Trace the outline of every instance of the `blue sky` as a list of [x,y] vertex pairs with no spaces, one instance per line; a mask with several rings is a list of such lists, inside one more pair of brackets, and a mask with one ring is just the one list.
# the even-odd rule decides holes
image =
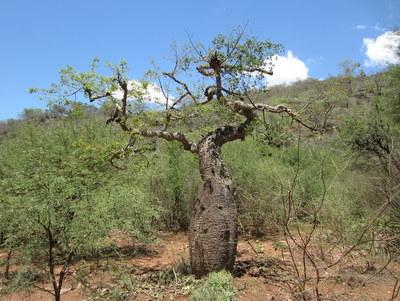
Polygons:
[[[288,66],[295,60],[300,68],[306,66],[307,77],[322,78],[339,73],[338,64],[347,58],[364,64],[367,60],[365,39],[373,44],[377,38],[394,27],[400,25],[400,0],[376,0],[276,1],[258,0],[238,1],[234,0],[178,1],[79,0],[58,1],[54,0],[0,0],[0,120],[15,118],[25,107],[46,107],[34,95],[28,95],[28,87],[46,87],[58,79],[58,70],[68,64],[84,70],[94,56],[104,61],[117,62],[123,59],[128,61],[134,78],[140,78],[151,66],[151,60],[161,61],[170,54],[170,45],[174,40],[179,44],[186,42],[189,34],[195,41],[207,43],[218,33],[230,33],[236,26],[247,24],[248,32],[262,39],[268,38],[285,46]],[[378,68],[367,62],[366,71],[371,72]]]

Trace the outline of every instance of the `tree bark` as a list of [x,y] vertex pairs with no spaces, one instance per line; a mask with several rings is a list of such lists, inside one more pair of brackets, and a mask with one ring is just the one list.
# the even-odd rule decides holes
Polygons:
[[61,301],[61,288],[57,288],[54,292],[54,300],[57,301]]
[[224,269],[230,271],[233,269],[236,253],[238,235],[237,230],[237,210],[234,198],[234,190],[232,185],[232,181],[226,169],[221,156],[221,148],[224,143],[240,138],[244,137],[244,127],[226,127],[220,128],[204,137],[198,145],[198,151],[200,170],[202,181],[199,187],[198,196],[191,213],[189,229],[189,237],[190,257],[192,272],[196,277],[202,277],[210,272]]

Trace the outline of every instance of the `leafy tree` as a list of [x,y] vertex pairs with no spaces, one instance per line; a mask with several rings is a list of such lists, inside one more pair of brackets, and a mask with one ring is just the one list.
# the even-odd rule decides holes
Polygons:
[[[290,109],[283,105],[270,105],[263,103],[255,103],[252,96],[255,90],[262,90],[266,85],[265,77],[272,74],[274,55],[280,52],[283,47],[270,41],[260,41],[254,37],[247,37],[241,29],[232,36],[218,35],[208,48],[193,43],[184,49],[182,54],[176,49],[173,69],[168,72],[153,71],[150,75],[158,80],[159,92],[163,94],[165,105],[164,112],[145,112],[141,115],[135,114],[135,108],[130,100],[145,100],[149,90],[154,89],[154,84],[145,81],[141,82],[129,81],[127,64],[123,62],[116,66],[110,66],[113,75],[109,76],[99,74],[97,70],[98,60],[94,61],[88,72],[79,72],[70,67],[61,70],[61,82],[42,92],[47,97],[54,97],[62,101],[70,101],[71,97],[81,93],[92,102],[103,100],[114,102],[115,109],[107,123],[114,123],[130,136],[130,141],[124,153],[139,153],[136,143],[139,137],[156,138],[179,142],[183,148],[198,157],[201,180],[197,197],[190,216],[189,233],[190,259],[193,273],[199,277],[213,271],[224,269],[231,270],[234,264],[238,237],[237,220],[237,211],[234,196],[234,187],[221,155],[221,149],[224,144],[236,140],[243,140],[251,129],[250,126],[259,113],[272,113],[283,114],[304,125]],[[203,119],[205,133],[194,129],[190,122],[202,114],[213,117],[209,120]],[[182,133],[182,124],[188,125],[190,130],[186,133]]]
[[52,284],[52,290],[44,286],[38,288],[52,294],[56,301],[61,300],[61,290],[71,264],[75,260],[83,256],[92,255],[105,246],[108,233],[114,229],[120,229],[140,238],[148,232],[151,221],[156,215],[142,194],[136,189],[120,183],[121,189],[116,193],[110,193],[116,187],[106,174],[115,171],[107,161],[111,152],[109,139],[103,139],[107,131],[103,128],[102,133],[92,121],[84,122],[81,117],[57,121],[49,125],[43,125],[27,122],[22,125],[14,137],[7,140],[0,147],[1,160],[0,187],[3,192],[0,201],[0,220],[3,238],[2,248],[17,253],[22,263],[27,263],[29,267],[46,275]]

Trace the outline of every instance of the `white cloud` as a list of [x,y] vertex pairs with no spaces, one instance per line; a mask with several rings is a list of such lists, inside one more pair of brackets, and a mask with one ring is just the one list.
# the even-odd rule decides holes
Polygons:
[[[166,104],[166,99],[162,92],[160,87],[153,83],[148,83],[147,85],[143,85],[141,82],[134,80],[130,80],[128,83],[128,89],[130,93],[129,99],[139,98],[145,101],[160,104]],[[123,95],[123,90],[119,89],[114,91],[112,95],[117,99],[122,99]],[[170,101],[173,101],[173,97],[170,97]]]
[[266,78],[267,82],[269,86],[284,84],[288,85],[292,83],[300,80],[304,80],[308,78],[308,72],[309,70],[304,62],[298,58],[293,55],[292,51],[288,50],[287,56],[280,56],[278,55],[273,57],[274,68],[273,69],[273,75]]
[[383,27],[378,23],[377,22],[374,26],[362,24],[360,24],[353,26],[353,29],[358,30],[363,30],[367,29],[372,30],[383,32],[388,30],[388,29]]
[[400,32],[388,31],[374,39],[368,38],[363,38],[363,44],[365,48],[365,53],[367,57],[365,61],[365,66],[369,67],[378,66],[385,66],[391,64],[400,64],[400,58],[396,52],[400,46]]
[[[146,88],[144,94],[144,100],[154,102],[160,104],[164,104],[166,103],[166,99],[159,86],[155,84],[151,83],[149,83]],[[170,101],[174,99],[173,97],[169,96],[170,99],[168,100]]]
[[367,29],[367,26],[366,25],[358,24],[360,25],[356,25],[355,28],[355,29],[360,30]]

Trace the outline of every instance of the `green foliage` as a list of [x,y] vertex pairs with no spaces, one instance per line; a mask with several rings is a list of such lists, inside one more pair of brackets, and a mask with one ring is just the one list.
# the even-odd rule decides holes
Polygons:
[[[129,76],[126,62],[109,66],[109,74],[99,75],[99,61],[95,59],[87,72],[80,72],[69,66],[61,70],[61,82],[45,90],[33,89],[52,101],[47,110],[25,109],[19,122],[0,123],[0,249],[6,252],[11,250],[18,255],[12,263],[22,267],[18,273],[13,274],[9,283],[9,289],[28,286],[39,279],[48,281],[48,245],[53,242],[55,264],[64,264],[72,253],[75,260],[102,255],[102,251],[117,248],[110,245],[113,233],[127,234],[134,240],[149,241],[153,236],[154,230],[163,229],[178,231],[187,229],[190,210],[196,196],[199,180],[198,163],[193,155],[183,150],[179,143],[129,137],[111,125],[104,126],[105,116],[113,113],[120,100],[109,95],[96,108],[79,102],[80,98],[120,92],[115,80],[116,76]],[[243,92],[246,77],[251,77],[250,88],[258,88],[249,92],[258,101],[272,104],[287,103],[298,111],[300,119],[322,130],[324,135],[295,127],[290,119],[280,115],[257,117],[247,129],[247,140],[228,143],[223,148],[223,156],[233,180],[241,223],[246,230],[256,235],[262,235],[282,223],[282,202],[290,195],[293,199],[291,222],[302,229],[317,222],[326,241],[351,245],[393,191],[390,206],[377,221],[373,231],[391,238],[390,250],[399,250],[400,201],[395,188],[399,187],[400,171],[394,164],[399,161],[400,68],[396,66],[373,76],[355,75],[356,64],[346,62],[343,66],[343,74],[323,81],[310,79],[287,87],[274,87],[267,91],[261,91],[261,74],[252,74],[249,70],[258,68],[282,49],[280,45],[248,37],[241,42],[231,37],[217,36],[206,53],[202,47],[186,49],[189,54],[178,59],[177,75],[216,57],[232,68],[222,78],[224,86],[236,92]],[[205,106],[194,106],[186,99],[180,111],[171,113],[174,121],[168,130],[186,132],[188,138],[196,141],[215,128],[227,124],[238,124],[243,119],[221,103],[211,102]],[[152,84],[144,80],[128,96],[139,101],[129,103],[129,126],[137,130],[159,128],[166,112],[144,110],[141,92]],[[227,272],[211,273],[193,293],[192,300],[234,300],[235,295],[231,277]],[[137,287],[133,279],[125,276],[120,279],[122,291],[131,293]],[[159,274],[162,285],[176,281],[175,269]],[[108,292],[109,300],[124,299],[119,290],[113,289]],[[283,252],[285,245],[278,241],[273,247]],[[313,215],[322,200],[325,204],[317,216]],[[201,89],[196,88],[193,93],[202,99]],[[182,94],[182,87],[177,84],[176,91]],[[372,238],[372,232],[365,235]]]
[[147,195],[136,187],[129,185],[130,182],[120,183],[121,177],[118,177],[103,189],[99,190],[96,201],[103,205],[103,208],[100,208],[105,214],[102,218],[101,222],[106,223],[108,230],[118,230],[128,235],[134,239],[141,241],[150,241],[153,235],[154,227],[159,217],[159,212],[152,204]]
[[266,225],[279,222],[279,204],[280,184],[278,174],[282,175],[288,171],[280,166],[278,151],[253,139],[247,139],[243,142],[235,142],[224,146],[223,154],[235,184],[238,205],[241,221],[245,227],[249,227],[257,234],[262,234]]
[[12,274],[6,286],[2,287],[2,290],[0,291],[0,295],[4,294],[4,295],[25,290],[29,290],[34,283],[37,282],[42,281],[46,279],[47,275],[43,273],[38,273],[32,270],[31,268],[27,267],[13,273]]
[[386,110],[387,110],[389,116],[397,126],[400,126],[400,70],[400,66],[393,66],[388,72],[388,78],[389,84],[386,90],[384,95],[387,99],[387,106]]
[[343,185],[340,180],[343,173],[337,168],[346,164],[346,154],[332,149],[326,149],[328,141],[325,141],[325,147],[304,142],[300,143],[299,148],[294,143],[288,146],[279,148],[269,145],[257,139],[248,138],[243,142],[234,142],[224,147],[223,154],[235,183],[238,206],[241,221],[246,229],[257,235],[263,234],[266,228],[273,228],[281,223],[281,217],[282,198],[287,197],[287,193],[291,188],[295,179],[297,181],[292,195],[297,201],[294,210],[298,219],[303,222],[312,221],[312,212],[318,206],[324,191],[324,187],[321,177],[322,170],[326,181],[331,187],[327,192],[326,208],[337,209],[343,197],[350,198],[348,192],[341,192],[339,199],[337,189],[343,189]]
[[[360,225],[383,200],[374,187],[377,183],[371,180],[372,169],[376,163],[373,159],[376,154],[385,155],[385,147],[392,141],[396,143],[398,137],[392,103],[396,98],[396,67],[381,76],[383,86],[381,93],[362,102],[352,98],[341,78],[331,78],[325,81],[307,81],[284,88],[274,88],[269,92],[275,104],[292,99],[301,103],[309,99],[312,115],[302,114],[319,127],[333,130],[333,125],[340,130],[322,137],[317,135],[307,138],[302,137],[299,154],[296,143],[297,138],[292,129],[293,125],[288,119],[277,116],[267,116],[265,120],[258,118],[248,130],[248,138],[243,142],[236,142],[224,146],[223,154],[235,184],[241,223],[255,234],[261,234],[268,228],[280,223],[281,200],[291,186],[297,167],[297,156],[301,158],[294,195],[297,201],[296,214],[300,222],[308,222],[311,218],[311,213],[320,200],[323,190],[321,179],[322,168],[328,187],[322,221],[336,232],[351,228],[351,224]],[[64,127],[76,123],[70,129],[73,133],[71,158],[73,163],[56,165],[59,169],[76,171],[74,185],[78,183],[81,188],[91,186],[94,190],[89,199],[100,206],[97,210],[102,220],[109,220],[112,226],[138,237],[145,238],[155,225],[163,229],[186,230],[191,205],[196,196],[199,179],[195,157],[182,150],[179,144],[150,141],[150,146],[154,151],[146,155],[133,155],[133,161],[117,161],[118,166],[127,167],[126,171],[111,170],[107,160],[110,154],[123,147],[127,138],[111,127],[105,128],[89,121],[85,126],[80,120],[87,112],[87,108],[75,104],[66,112],[81,112],[65,114]],[[207,106],[184,107],[173,129],[188,133],[189,138],[196,140],[209,131],[225,122],[236,123],[240,120],[226,108],[218,103],[211,103]],[[157,121],[163,113],[146,111],[132,116],[131,124],[139,128],[157,126]],[[20,222],[21,216],[5,204],[13,199],[8,193],[7,200],[2,202],[4,224],[13,230]],[[21,135],[19,149],[28,150],[32,147],[26,142],[37,140],[42,134],[32,135],[32,124],[13,135]],[[9,150],[5,164],[0,169],[6,174],[10,162],[21,163],[24,157],[14,155],[19,151]],[[35,149],[31,154],[29,170],[39,169],[35,164],[49,159]],[[353,88],[368,85],[373,78],[351,77]],[[215,41],[217,51],[225,52],[230,42],[219,36]],[[54,186],[65,186],[65,175],[55,168]],[[111,101],[105,101],[99,112],[111,110],[115,104]],[[28,177],[27,184],[36,187],[38,183],[33,181],[27,172],[21,178]],[[51,148],[41,145],[42,153]],[[58,157],[66,150],[59,147]],[[71,70],[65,73],[72,77],[75,71]],[[135,175],[134,180],[130,171],[133,166]],[[265,97],[265,93],[260,93],[260,101]],[[10,182],[3,177],[5,187]],[[7,238],[8,243],[12,245],[12,238]],[[376,89],[372,89],[369,93],[378,93]],[[121,154],[120,158],[126,158],[128,154]],[[142,140],[136,144],[144,145]],[[347,101],[351,106],[346,109]],[[135,212],[141,212],[137,218]],[[58,160],[50,158],[50,162]],[[129,207],[131,211],[122,209]],[[78,194],[85,195],[81,190]],[[70,142],[64,141],[64,146]]]
[[147,169],[144,178],[147,182],[145,185],[146,192],[152,200],[161,210],[160,220],[162,223],[162,227],[169,230],[178,231],[186,230],[189,222],[189,215],[190,207],[196,197],[199,180],[199,175],[197,171],[197,163],[194,156],[181,149],[179,144],[175,143],[161,143],[160,148],[160,153],[157,158],[154,158],[151,168]]
[[231,274],[225,271],[211,273],[203,280],[199,287],[194,290],[191,296],[191,301],[232,301],[236,300],[235,295],[235,289],[233,285],[233,278]]
[[112,167],[109,161],[113,148],[112,140],[124,137],[117,134],[111,129],[97,123],[96,119],[88,119],[76,116],[46,124],[24,122],[0,147],[0,186],[2,193],[0,197],[0,226],[3,239],[0,248],[14,251],[18,254],[18,264],[29,264],[34,260],[39,271],[51,271],[50,259],[54,265],[62,264],[69,265],[71,260],[97,254],[109,244],[108,235],[116,230],[129,234],[132,238],[142,240],[150,238],[154,223],[159,215],[142,191],[133,186],[130,172],[141,171],[138,167],[120,171]]
[[[283,46],[269,40],[261,41],[255,37],[243,37],[244,33],[242,29],[238,28],[237,33],[232,36],[219,35],[214,38],[212,45],[207,54],[207,57],[216,56],[223,61],[227,66],[231,66],[229,72],[231,75],[227,81],[227,89],[234,91],[242,91],[246,88],[243,84],[247,81],[246,86],[251,81],[251,86],[260,88],[265,75],[257,70],[264,68],[272,70],[274,63],[273,56],[282,52],[283,50]],[[238,41],[241,37],[244,41]]]
[[345,129],[350,139],[349,143],[350,143],[353,149],[357,151],[375,155],[379,157],[384,157],[388,155],[391,151],[390,141],[389,137],[390,133],[387,124],[384,124],[380,115],[380,111],[378,105],[376,107],[376,111],[369,115],[364,120],[359,118],[351,120],[347,125]]

